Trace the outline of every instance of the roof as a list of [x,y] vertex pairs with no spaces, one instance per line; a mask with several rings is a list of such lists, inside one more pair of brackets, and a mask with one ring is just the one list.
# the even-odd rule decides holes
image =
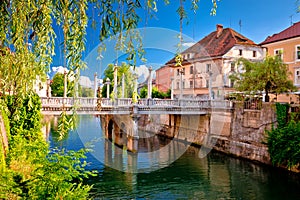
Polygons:
[[262,45],[272,43],[288,39],[300,36],[300,22],[296,22],[298,23],[294,23],[293,25],[282,31],[280,33],[274,34],[272,36],[268,36],[262,43],[259,44]]
[[[217,25],[217,30],[211,33],[186,50],[181,53],[184,54],[192,53],[194,54],[193,59],[206,58],[210,58],[222,56],[226,54],[232,47],[238,44],[243,45],[249,45],[254,46],[258,45],[253,42],[253,41],[238,33],[232,29],[230,28],[225,28],[224,30],[222,25]],[[167,64],[169,64],[175,63],[175,58],[174,58],[167,62]]]

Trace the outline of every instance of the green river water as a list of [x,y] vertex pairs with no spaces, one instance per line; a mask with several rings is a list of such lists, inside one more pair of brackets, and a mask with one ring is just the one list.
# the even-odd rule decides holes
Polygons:
[[[211,152],[203,158],[199,158],[199,148],[191,146],[187,148],[184,154],[172,162],[149,162],[152,158],[140,156],[139,154],[132,155],[112,144],[107,148],[107,141],[103,138],[99,119],[91,116],[85,116],[80,118],[79,126],[76,130],[69,133],[66,139],[62,141],[58,141],[55,135],[50,130],[49,137],[50,146],[75,150],[82,148],[87,141],[94,141],[93,143],[96,148],[95,152],[87,154],[87,161],[90,163],[87,169],[94,169],[98,170],[98,175],[86,181],[94,185],[90,195],[94,199],[271,199],[300,199],[300,176],[296,174],[272,167],[253,163],[248,161],[230,157],[221,153]],[[128,173],[128,169],[133,167],[138,168],[147,168],[143,172],[137,173]],[[109,148],[111,152],[107,154]]]

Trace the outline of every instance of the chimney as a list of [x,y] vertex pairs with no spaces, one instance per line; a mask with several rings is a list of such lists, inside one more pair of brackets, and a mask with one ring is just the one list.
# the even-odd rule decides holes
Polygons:
[[217,37],[218,38],[220,36],[223,30],[223,25],[219,24],[217,24],[216,27],[217,31],[216,29]]

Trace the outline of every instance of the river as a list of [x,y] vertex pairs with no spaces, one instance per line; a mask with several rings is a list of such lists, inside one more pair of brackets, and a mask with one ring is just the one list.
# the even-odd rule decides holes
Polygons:
[[[95,151],[87,154],[88,170],[97,169],[98,175],[89,179],[87,182],[94,185],[90,195],[94,199],[273,199],[300,199],[300,176],[296,174],[269,166],[261,165],[245,160],[230,157],[221,153],[211,152],[203,158],[199,158],[199,148],[188,145],[184,154],[171,162],[153,163],[138,154],[131,154],[120,148],[107,142],[103,137],[99,118],[91,116],[81,116],[76,130],[70,131],[66,139],[59,141],[51,129],[48,138],[51,147],[63,148],[77,150],[85,146],[86,142],[90,141],[93,145],[97,147]],[[127,171],[132,168],[137,169],[132,173]],[[111,153],[107,154],[106,149],[110,149]],[[149,169],[144,171],[138,171],[145,168]],[[176,145],[186,146],[179,144]]]

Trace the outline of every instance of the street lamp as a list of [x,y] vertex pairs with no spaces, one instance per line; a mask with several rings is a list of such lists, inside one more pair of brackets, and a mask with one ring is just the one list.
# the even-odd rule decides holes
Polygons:
[[107,87],[107,97],[109,100],[110,88],[110,83],[111,83],[109,78],[107,77],[105,85],[106,83]]

